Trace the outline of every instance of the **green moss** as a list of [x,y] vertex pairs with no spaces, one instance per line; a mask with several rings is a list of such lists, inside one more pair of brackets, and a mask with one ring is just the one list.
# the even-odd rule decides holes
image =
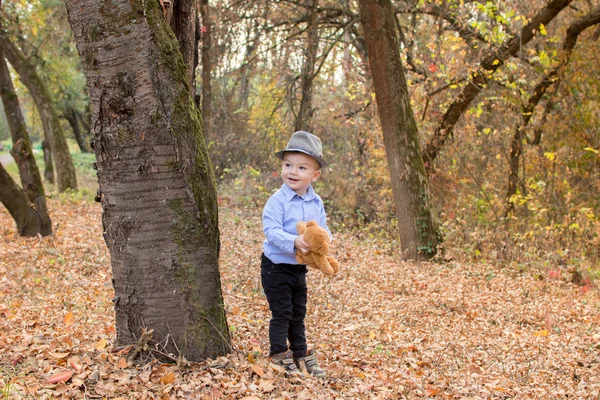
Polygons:
[[176,171],[180,169],[181,165],[177,160],[170,160],[165,162],[165,167],[172,171]]
[[[166,80],[160,80],[165,89],[165,105],[172,108],[170,115],[170,134],[174,137],[181,159],[187,162],[182,165],[176,161],[165,162],[167,166],[181,171],[191,188],[197,207],[192,213],[184,208],[186,199],[174,199],[167,202],[175,217],[171,232],[174,241],[178,247],[175,276],[185,293],[187,305],[196,321],[186,327],[186,347],[199,349],[214,348],[218,341],[220,347],[225,345],[219,336],[228,336],[226,318],[221,301],[207,305],[201,300],[208,295],[201,292],[197,285],[200,278],[197,264],[194,260],[199,249],[209,253],[205,257],[214,256],[214,264],[218,264],[218,215],[216,189],[216,182],[206,146],[203,137],[201,115],[191,97],[185,66],[176,37],[163,18],[162,10],[158,1],[146,1],[144,14],[155,39],[156,47],[156,57],[161,73],[169,74]],[[157,112],[150,116],[152,124],[159,122],[165,115]],[[214,282],[215,295],[220,296],[218,282]],[[218,280],[218,271],[213,271],[208,275]],[[207,339],[215,344],[206,343]],[[207,288],[214,288],[211,283]]]
[[85,52],[83,59],[84,64],[88,69],[93,70],[96,59],[97,52],[88,48]]
[[100,25],[95,25],[88,31],[89,33],[89,38],[94,42],[99,40],[102,36],[102,31],[103,31]]

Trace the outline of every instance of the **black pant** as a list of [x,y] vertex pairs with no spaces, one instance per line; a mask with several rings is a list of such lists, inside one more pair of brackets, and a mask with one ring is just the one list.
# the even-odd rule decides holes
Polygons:
[[288,350],[288,339],[290,348],[296,357],[302,357],[306,355],[307,348],[304,321],[306,313],[307,293],[306,277],[307,269],[305,265],[282,264],[275,264],[263,254],[261,258],[261,280],[272,315],[269,327],[270,355],[277,354]]

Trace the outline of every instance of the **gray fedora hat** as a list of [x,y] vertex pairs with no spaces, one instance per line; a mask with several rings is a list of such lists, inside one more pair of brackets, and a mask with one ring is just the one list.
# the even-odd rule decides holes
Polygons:
[[322,158],[322,144],[319,138],[311,133],[304,131],[297,131],[291,137],[285,149],[274,154],[278,159],[283,159],[285,152],[302,152],[312,157],[318,161],[321,167],[325,167],[329,164]]

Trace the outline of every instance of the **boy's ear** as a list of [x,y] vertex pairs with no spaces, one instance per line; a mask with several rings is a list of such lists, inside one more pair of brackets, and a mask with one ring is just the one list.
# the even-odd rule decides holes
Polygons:
[[316,181],[320,176],[321,175],[321,171],[320,169],[316,171],[315,172],[313,176],[312,181],[312,182]]

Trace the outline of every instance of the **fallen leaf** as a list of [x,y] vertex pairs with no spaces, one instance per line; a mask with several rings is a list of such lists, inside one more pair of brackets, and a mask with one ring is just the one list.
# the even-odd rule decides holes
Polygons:
[[580,293],[583,294],[584,294],[590,291],[591,290],[591,286],[589,285],[585,285],[580,288]]
[[104,339],[100,339],[102,340],[97,341],[94,347],[95,347],[95,349],[100,351],[106,348],[108,343],[108,341]]
[[260,380],[258,387],[258,388],[261,392],[266,393],[273,391],[275,388],[273,381],[269,380]]
[[70,310],[65,316],[63,320],[63,324],[64,322],[65,326],[69,326],[73,324],[75,318],[74,317],[73,313]]
[[57,359],[63,359],[68,357],[71,353],[52,352],[51,353],[50,351],[49,355],[54,358]]
[[549,332],[547,329],[544,329],[534,333],[534,336],[540,337],[544,337],[548,336]]
[[481,374],[482,372],[481,368],[473,364],[472,363],[469,367],[469,372],[472,374]]
[[169,372],[160,379],[160,381],[161,383],[166,385],[172,383],[176,380],[175,374],[173,372]]
[[264,375],[264,371],[262,367],[260,365],[256,364],[252,364],[251,367],[251,368],[253,371],[255,373],[260,377],[262,378]]
[[24,356],[23,355],[19,355],[12,359],[11,364],[13,366],[15,366],[21,362],[24,358]]
[[121,357],[118,362],[117,365],[118,367],[122,369],[126,368],[128,364],[126,359],[123,357]]
[[73,372],[71,371],[64,371],[53,375],[47,379],[48,382],[54,384],[61,382],[65,382],[69,380],[73,374]]

